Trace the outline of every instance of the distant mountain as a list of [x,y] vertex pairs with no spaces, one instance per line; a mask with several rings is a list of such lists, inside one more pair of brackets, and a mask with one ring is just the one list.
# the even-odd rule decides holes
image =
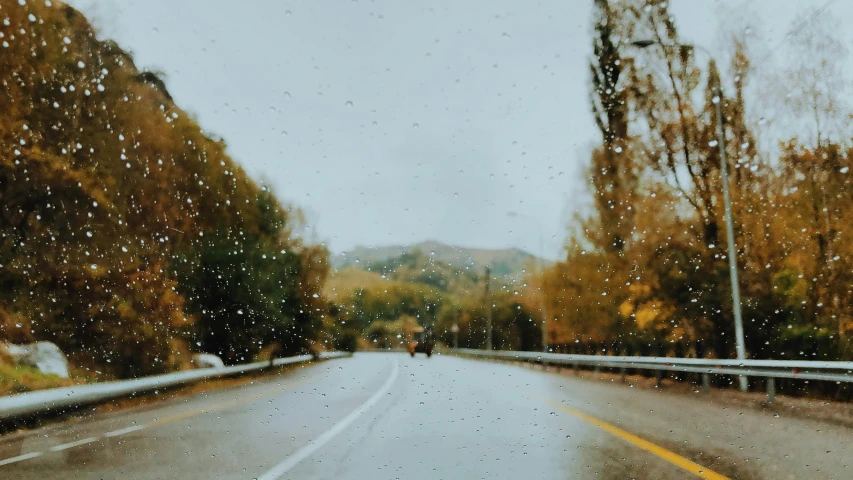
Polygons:
[[[427,241],[416,244],[373,247],[366,247],[360,246],[346,252],[332,256],[331,262],[334,269],[339,270],[351,267],[367,270],[384,262],[409,254],[419,253],[427,256],[438,262],[451,265],[461,269],[472,270],[480,274],[485,266],[490,266],[493,275],[500,276],[518,276],[523,270],[534,268],[537,257],[517,248],[497,249],[486,249],[462,247],[444,244],[436,241]],[[541,260],[543,265],[549,265],[551,261]]]
[[[477,249],[453,246],[431,241],[406,246],[359,247],[349,252],[333,256],[332,262],[333,270],[326,281],[324,289],[326,297],[334,301],[345,298],[356,291],[387,292],[394,291],[405,296],[417,292],[459,299],[479,298],[483,295],[485,286],[484,270],[487,265],[492,269],[491,291],[514,291],[525,278],[525,270],[534,268],[536,257],[518,249]],[[403,301],[408,304],[414,301],[414,297]]]

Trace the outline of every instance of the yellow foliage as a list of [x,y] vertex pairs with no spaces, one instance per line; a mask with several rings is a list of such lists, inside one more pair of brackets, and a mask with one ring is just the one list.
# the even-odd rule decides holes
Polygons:
[[620,314],[624,317],[629,317],[634,311],[634,306],[632,302],[627,300],[619,306],[619,310]]
[[[194,253],[216,236],[245,239],[239,249],[255,248],[263,237],[270,252],[285,251],[298,256],[299,267],[287,272],[300,292],[294,309],[305,316],[300,338],[313,336],[316,319],[327,306],[320,293],[328,268],[326,248],[308,245],[290,235],[300,214],[284,207],[272,194],[258,186],[227,153],[225,143],[207,135],[191,117],[177,106],[157,73],[138,70],[131,56],[112,41],[100,38],[82,14],[61,2],[23,2],[0,0],[6,32],[27,31],[10,39],[0,56],[0,171],[0,281],[4,286],[0,299],[4,309],[34,322],[24,321],[34,337],[54,340],[65,352],[121,376],[154,373],[171,369],[170,350],[197,318],[186,313],[202,310],[187,293],[185,277],[178,279],[178,266],[194,269]],[[20,335],[18,330],[8,330],[5,335]],[[263,306],[266,298],[250,300]]]
[[375,289],[381,286],[386,286],[392,283],[388,280],[382,278],[381,274],[372,271],[368,271],[353,267],[349,267],[339,270],[330,272],[329,276],[324,285],[323,292],[324,296],[332,301],[345,298],[353,292],[361,288],[370,289]]
[[644,329],[652,322],[657,318],[659,312],[658,311],[654,304],[643,304],[638,310],[635,315],[635,320],[639,328]]

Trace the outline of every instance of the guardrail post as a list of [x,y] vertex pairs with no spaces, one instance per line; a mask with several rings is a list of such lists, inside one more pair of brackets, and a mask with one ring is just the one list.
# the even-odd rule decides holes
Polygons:
[[662,370],[655,370],[656,383],[656,387],[660,388],[662,386],[663,372]]
[[620,366],[620,379],[622,383],[625,383],[626,381],[626,367],[622,366],[621,368]]
[[776,399],[775,378],[773,377],[767,377],[766,381],[767,397],[767,403],[770,404],[774,403]]
[[710,374],[706,373],[702,373],[702,391],[706,393],[710,392],[711,385],[710,378]]
[[579,365],[577,361],[576,360],[573,364],[574,373],[576,376],[579,375]]
[[596,362],[594,368],[594,372],[593,372],[595,377],[598,377],[600,373],[600,366],[598,362]]

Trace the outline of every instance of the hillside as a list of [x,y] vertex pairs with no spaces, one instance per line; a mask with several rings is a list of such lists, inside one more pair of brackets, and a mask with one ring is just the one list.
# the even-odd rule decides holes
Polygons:
[[[520,268],[510,275],[491,275],[487,290],[484,272],[474,259],[493,259],[497,264],[526,254],[519,252],[488,251],[472,252],[434,243],[423,243],[419,246],[436,246],[426,253],[420,248],[384,247],[373,252],[365,248],[366,256],[351,258],[351,265],[329,272],[323,295],[333,303],[329,310],[334,316],[334,328],[329,330],[332,335],[357,337],[362,348],[386,348],[399,345],[402,337],[409,338],[407,327],[433,325],[445,344],[453,340],[449,330],[453,324],[459,326],[462,345],[483,346],[487,304],[492,306],[495,342],[508,348],[533,349],[541,336],[538,332],[535,310],[531,309],[524,285],[530,279]],[[438,258],[451,258],[460,263],[445,262]],[[392,255],[382,259],[370,260],[381,255]],[[464,265],[459,258],[468,258]]]
[[324,297],[332,301],[337,301],[360,289],[377,289],[380,287],[385,288],[392,282],[379,273],[365,270],[355,267],[347,267],[342,269],[331,271],[325,282],[323,289]]
[[326,269],[326,251],[293,237],[294,211],[252,180],[227,152],[225,141],[209,136],[174,100],[160,77],[136,67],[132,56],[112,40],[100,38],[81,12],[60,2],[24,2],[0,0],[5,34],[0,62],[0,81],[4,85],[0,105],[0,340],[16,343],[46,340],[56,343],[76,365],[123,378],[180,369],[188,355],[196,351],[217,353],[229,364],[251,360],[263,345],[280,344],[282,353],[304,352],[316,337],[322,301],[317,293]]
[[[417,244],[369,247],[359,246],[349,251],[339,254],[333,255],[331,262],[334,269],[339,270],[349,267],[354,267],[364,269],[369,265],[405,254],[420,251],[437,261],[461,268],[466,268],[480,272],[488,265],[491,269],[494,276],[516,276],[524,270],[533,268],[537,257],[517,248],[497,249],[487,249],[463,247],[444,244],[436,241],[424,241]],[[542,265],[550,265],[550,261],[542,260]]]
[[[372,291],[387,290],[394,287],[412,287],[430,291],[450,297],[459,298],[474,297],[482,295],[484,287],[483,276],[464,269],[454,267],[442,262],[433,261],[416,250],[416,254],[406,253],[399,256],[369,264],[365,269],[355,266],[350,266],[330,272],[325,282],[323,292],[325,297],[332,301],[339,301],[357,292],[368,290]],[[508,288],[510,283],[506,278],[497,277],[492,280],[492,288]]]

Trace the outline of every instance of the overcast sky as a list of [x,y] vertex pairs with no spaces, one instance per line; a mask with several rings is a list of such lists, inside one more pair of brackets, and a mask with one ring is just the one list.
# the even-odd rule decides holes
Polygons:
[[[280,198],[305,209],[317,238],[337,253],[354,246],[411,243],[429,239],[465,246],[496,248],[516,246],[539,254],[537,223],[542,226],[546,257],[558,257],[573,213],[583,206],[585,158],[598,138],[589,109],[590,0],[488,1],[317,0],[305,1],[255,0],[242,2],[209,0],[73,0],[102,33],[133,53],[138,66],[164,72],[169,90],[179,105],[195,115],[204,129],[227,140],[230,154],[257,180],[270,184]],[[760,18],[763,49],[778,50],[790,25],[809,6],[822,7],[826,1],[673,0],[672,9],[684,40],[703,44],[716,53],[720,23],[741,24],[745,18]],[[853,1],[830,2],[828,11],[838,18],[853,18]],[[509,217],[510,210],[524,216]]]

